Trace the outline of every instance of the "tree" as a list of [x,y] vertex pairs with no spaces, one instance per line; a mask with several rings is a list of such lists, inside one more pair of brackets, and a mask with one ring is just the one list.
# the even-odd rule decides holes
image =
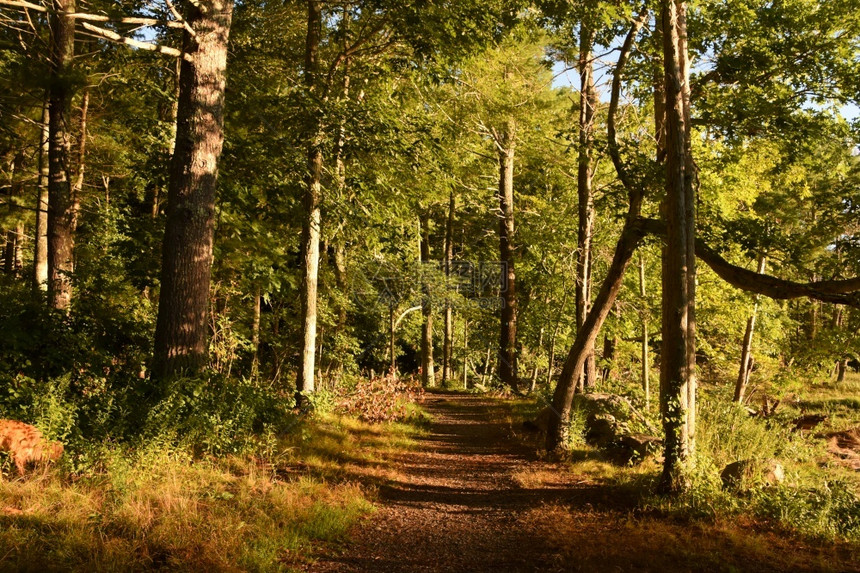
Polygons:
[[694,448],[696,395],[695,350],[695,286],[696,282],[694,169],[690,138],[689,58],[687,51],[686,2],[677,0],[663,0],[662,11],[666,109],[666,190],[664,206],[667,232],[663,255],[663,271],[662,338],[660,392],[664,434],[664,465],[660,488],[664,492],[675,492],[684,488],[681,464],[692,455]]
[[75,0],[58,0],[56,11],[51,13],[51,27],[52,31],[50,49],[51,72],[49,88],[49,113],[48,256],[48,278],[49,304],[56,309],[65,310],[71,304],[72,290],[71,275],[74,269],[74,238],[73,234],[74,208],[72,198],[70,133],[71,117],[70,113],[72,80],[71,69],[74,57],[75,32],[73,15],[75,11]]
[[232,0],[207,0],[187,5],[185,19],[190,29],[183,32],[183,60],[181,68],[175,151],[171,162],[158,315],[156,326],[153,365],[153,375],[161,379],[172,377],[183,371],[194,373],[204,366],[207,360],[207,323],[215,214],[215,194],[219,161],[223,144],[224,99],[227,48],[233,9]]
[[[296,388],[297,402],[301,403],[306,396],[314,392],[317,315],[317,295],[320,251],[321,221],[320,201],[322,172],[322,126],[316,122],[310,122],[307,145],[307,172],[303,200],[302,240],[301,247],[302,269],[301,307],[302,315],[302,340],[301,357]],[[304,77],[310,98],[320,98],[323,87],[318,76],[320,72],[319,53],[322,31],[322,4],[317,0],[307,0],[307,30]]]
[[593,347],[598,333],[609,314],[622,285],[625,271],[639,243],[647,232],[640,217],[645,192],[641,185],[633,182],[621,158],[616,133],[616,120],[621,88],[622,74],[635,39],[648,13],[644,7],[641,12],[635,17],[622,45],[614,73],[607,122],[610,156],[628,195],[628,206],[623,228],[619,237],[607,275],[566,358],[562,372],[553,395],[552,406],[555,415],[551,416],[546,439],[547,450],[551,452],[564,453],[570,449],[570,420],[574,394],[582,375],[590,351]]

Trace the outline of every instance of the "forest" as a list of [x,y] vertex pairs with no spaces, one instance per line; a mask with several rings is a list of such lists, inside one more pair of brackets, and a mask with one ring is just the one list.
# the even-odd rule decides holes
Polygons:
[[0,0],[0,511],[0,571],[25,571],[860,571],[860,0]]

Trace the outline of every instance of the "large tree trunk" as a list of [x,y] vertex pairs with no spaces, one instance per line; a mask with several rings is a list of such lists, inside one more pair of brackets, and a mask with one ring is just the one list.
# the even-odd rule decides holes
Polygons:
[[446,387],[454,378],[452,359],[453,359],[453,310],[450,298],[450,278],[453,255],[453,227],[455,207],[455,197],[452,190],[449,199],[449,207],[446,223],[445,246],[445,258],[444,269],[446,277],[445,310],[443,341],[443,369],[442,386]]
[[[425,282],[422,286],[423,293],[422,302],[422,309],[423,319],[422,328],[421,351],[422,385],[429,388],[436,386],[433,352],[433,318],[430,286],[427,279],[421,278]],[[429,230],[426,225],[422,229],[420,247],[422,273],[430,259]]]
[[[736,383],[734,395],[734,401],[742,404],[748,383],[752,364],[752,356],[751,352],[753,335],[759,301],[759,296],[754,296],[754,302],[752,312],[748,319],[741,350],[741,357],[738,377]],[[762,255],[759,260],[757,273],[761,274],[765,273],[766,257]]]
[[34,286],[41,290],[47,290],[48,286],[48,220],[49,198],[49,149],[50,135],[49,126],[50,116],[49,111],[50,105],[47,97],[43,107],[38,160],[38,187],[34,250]]
[[663,254],[662,344],[661,363],[661,411],[665,436],[664,466],[660,486],[661,492],[674,493],[686,487],[682,465],[691,455],[694,449],[696,379],[695,374],[695,200],[693,186],[693,169],[690,146],[688,66],[686,44],[685,2],[677,0],[663,0],[663,34],[666,100],[666,192],[664,210],[667,227],[667,236]]
[[[315,391],[315,362],[317,318],[319,262],[321,227],[321,212],[320,208],[322,168],[323,160],[322,156],[320,126],[314,124],[309,130],[309,137],[307,155],[307,171],[303,201],[302,256],[302,275],[301,298],[302,322],[302,343],[296,388],[297,404],[301,405],[306,397]],[[318,52],[321,40],[322,26],[322,3],[318,0],[307,0],[307,28],[305,62],[305,83],[311,93],[318,92],[319,58]]]
[[499,232],[500,246],[500,261],[502,265],[501,311],[500,316],[500,333],[498,357],[498,368],[501,382],[511,388],[514,392],[518,392],[517,351],[517,297],[516,292],[513,239],[515,230],[514,222],[513,185],[516,127],[514,120],[510,119],[497,139],[499,162],[499,186],[498,195],[500,207]]
[[[594,152],[594,119],[599,100],[594,81],[592,55],[594,32],[591,26],[584,23],[580,26],[579,68],[581,88],[579,122],[579,142],[577,187],[578,191],[578,237],[576,273],[576,327],[581,330],[589,310],[592,290],[592,244],[595,215],[593,200]],[[596,370],[593,347],[587,349],[586,365],[580,381],[580,389],[594,387],[596,380]]]
[[181,68],[175,151],[171,162],[158,315],[155,335],[153,376],[166,380],[182,371],[193,374],[205,366],[207,358],[207,322],[215,214],[215,194],[219,160],[222,151],[226,60],[233,5],[232,0],[202,0],[188,5],[186,20],[196,34],[196,38],[185,31],[183,41],[184,58]]
[[74,241],[73,226],[73,209],[70,167],[70,110],[71,96],[69,84],[69,73],[74,57],[74,24],[75,0],[55,0],[56,11],[51,15],[51,70],[49,90],[49,189],[48,244],[49,304],[55,309],[64,310],[71,304]]

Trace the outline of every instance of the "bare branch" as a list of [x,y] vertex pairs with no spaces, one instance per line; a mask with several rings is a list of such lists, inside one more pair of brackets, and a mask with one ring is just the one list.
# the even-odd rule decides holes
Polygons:
[[144,50],[153,51],[166,55],[176,57],[185,57],[181,51],[175,48],[168,47],[157,44],[153,44],[125,37],[113,31],[98,27],[86,22],[82,22],[83,28],[102,38],[118,43],[124,44],[136,48]]
[[46,7],[21,0],[0,0],[0,5],[27,9],[45,13],[49,11]]
[[[72,13],[67,16],[76,20],[95,22],[109,22],[119,24],[127,24],[143,26],[156,26],[163,25],[169,28],[183,29],[187,24],[183,21],[159,20],[159,19],[139,17],[113,18],[107,15],[80,13]],[[1,3],[7,0],[0,0]]]
[[196,33],[175,7],[171,0],[164,0],[169,10],[176,20],[192,37],[196,38]]

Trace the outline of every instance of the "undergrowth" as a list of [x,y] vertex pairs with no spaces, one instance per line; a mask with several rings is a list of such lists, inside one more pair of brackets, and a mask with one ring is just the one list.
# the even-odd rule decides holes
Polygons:
[[[727,400],[719,393],[703,393],[698,408],[695,458],[685,470],[690,486],[680,497],[669,498],[653,495],[662,467],[659,459],[651,458],[637,464],[619,465],[610,453],[587,445],[584,439],[588,412],[576,402],[572,413],[570,470],[591,480],[632,491],[640,500],[640,510],[689,519],[730,521],[741,516],[770,527],[790,532],[812,540],[860,542],[860,501],[857,475],[833,463],[827,453],[820,433],[794,431],[791,422],[791,415],[767,419],[750,415],[748,410]],[[722,472],[730,463],[747,461],[757,470],[740,489],[728,487],[721,478]],[[523,406],[511,409],[519,413],[518,420],[534,419],[545,405],[544,397],[538,396],[533,400],[523,401]],[[760,468],[769,461],[777,462],[784,469],[784,481],[770,485],[763,479]],[[842,402],[840,397],[830,397],[830,401]]]
[[[93,421],[88,400],[71,389],[67,377],[40,384],[22,377],[0,401],[1,417],[16,417],[37,424],[49,438],[62,438],[68,448],[58,465],[19,478],[6,463],[0,490],[0,571],[143,571],[161,569],[181,571],[287,571],[304,566],[318,544],[342,541],[352,525],[373,509],[374,485],[387,479],[389,454],[410,450],[420,429],[413,424],[391,421],[375,423],[358,419],[360,412],[348,408],[345,415],[323,407],[303,415],[292,411],[287,397],[255,382],[211,375],[201,378],[179,378],[151,399],[136,434],[121,418],[121,399],[99,420]],[[374,420],[420,421],[419,408],[401,392],[397,400],[376,404]],[[368,383],[375,393],[392,389]]]

